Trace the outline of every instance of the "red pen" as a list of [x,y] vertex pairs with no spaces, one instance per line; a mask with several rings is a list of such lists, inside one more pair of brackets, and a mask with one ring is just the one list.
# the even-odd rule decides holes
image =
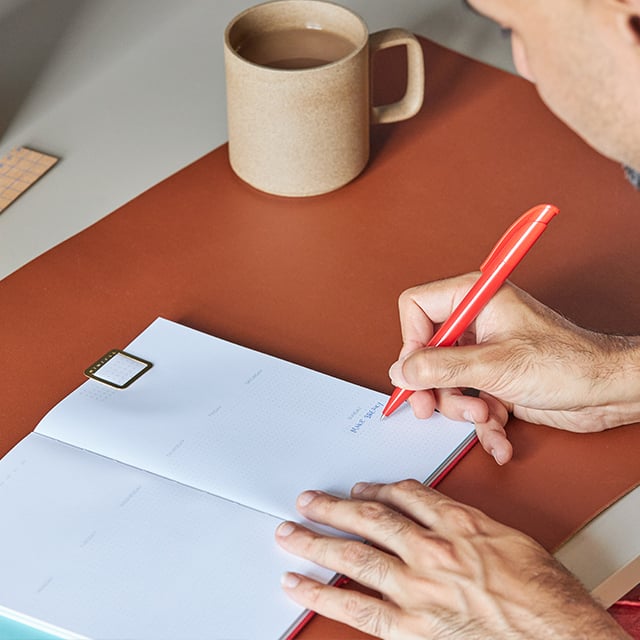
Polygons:
[[[559,209],[553,205],[545,204],[533,207],[519,218],[509,228],[480,267],[481,275],[450,316],[428,342],[427,347],[452,346],[498,290],[547,227],[548,222],[559,213]],[[382,418],[390,415],[409,398],[414,391],[396,388],[382,411]]]

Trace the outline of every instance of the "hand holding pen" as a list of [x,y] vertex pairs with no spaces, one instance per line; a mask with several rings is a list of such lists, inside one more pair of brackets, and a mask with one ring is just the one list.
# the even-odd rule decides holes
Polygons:
[[[449,346],[453,345],[502,285],[546,228],[548,223],[559,211],[554,205],[538,205],[525,213],[509,228],[480,267],[481,275],[448,319],[433,336],[426,346],[431,347]],[[414,391],[404,389],[396,389],[382,411],[383,418],[391,415]]]

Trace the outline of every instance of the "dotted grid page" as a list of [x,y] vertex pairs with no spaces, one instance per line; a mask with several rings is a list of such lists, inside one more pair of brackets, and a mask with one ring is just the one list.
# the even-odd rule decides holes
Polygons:
[[163,320],[157,320],[125,349],[128,353],[152,362],[154,366],[128,388],[97,397],[96,381],[90,380],[55,407],[37,427],[38,432],[283,518],[296,518],[295,499],[300,490],[315,488],[346,495],[357,480],[387,482],[411,477],[425,481],[473,435],[473,424],[451,421],[438,414],[428,421],[417,420],[408,406],[400,409],[390,419],[380,422],[385,395]]
[[[0,511],[2,515],[0,558],[0,615],[22,614],[35,627],[40,622],[90,638],[153,640],[204,640],[278,638],[304,611],[280,590],[279,577],[286,570],[299,571],[326,582],[333,574],[284,552],[275,544],[274,531],[279,521],[267,515],[39,435],[31,433],[0,461]],[[20,638],[32,637],[28,630],[22,628]]]
[[20,147],[13,150],[0,159],[0,214],[59,161],[56,157],[24,147]]

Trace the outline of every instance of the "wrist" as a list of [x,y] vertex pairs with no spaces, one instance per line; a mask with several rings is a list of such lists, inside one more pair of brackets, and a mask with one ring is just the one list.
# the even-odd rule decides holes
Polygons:
[[640,422],[640,336],[617,336],[598,334],[598,340],[600,344],[602,356],[601,361],[594,363],[594,373],[596,381],[595,392],[598,404],[603,407],[614,416],[618,425]]

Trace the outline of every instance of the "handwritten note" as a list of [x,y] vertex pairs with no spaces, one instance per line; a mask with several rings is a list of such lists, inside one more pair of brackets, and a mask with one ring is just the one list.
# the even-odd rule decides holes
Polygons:
[[363,426],[376,415],[379,415],[379,412],[384,406],[382,402],[378,401],[375,405],[365,412],[363,416],[350,428],[350,433],[357,434]]

